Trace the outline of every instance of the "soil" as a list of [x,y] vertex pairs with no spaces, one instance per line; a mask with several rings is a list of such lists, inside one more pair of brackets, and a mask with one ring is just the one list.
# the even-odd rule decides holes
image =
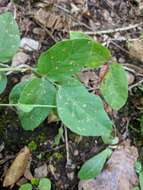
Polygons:
[[[14,0],[14,3],[7,0],[0,0],[0,11],[9,10],[16,14],[16,19],[20,28],[21,33],[21,37],[29,37],[41,43],[41,47],[39,51],[25,52],[30,55],[29,65],[35,65],[38,57],[42,51],[47,49],[52,46],[55,42],[61,40],[69,35],[69,30],[78,30],[93,34],[96,31],[121,28],[131,25],[138,24],[143,21],[143,16],[136,0],[60,0],[55,1],[53,0],[31,0],[27,1],[19,0]],[[100,138],[80,137],[68,130],[68,139],[70,159],[71,163],[67,165],[66,147],[64,133],[63,137],[58,145],[53,146],[55,137],[58,133],[58,129],[62,126],[60,122],[48,124],[47,119],[38,128],[33,131],[24,131],[21,126],[18,116],[13,108],[0,108],[0,189],[7,190],[10,188],[3,188],[2,183],[4,174],[20,149],[32,142],[34,142],[34,147],[32,153],[31,170],[32,174],[36,168],[46,163],[48,166],[48,176],[52,182],[52,190],[77,190],[79,180],[77,176],[80,167],[84,162],[86,160],[97,153],[105,147],[105,146]],[[143,122],[141,124],[140,119],[142,115],[141,108],[143,103],[142,100],[143,91],[137,87],[131,91],[126,105],[117,113],[112,114],[112,118],[117,126],[118,136],[121,141],[127,138],[131,139],[133,144],[137,146],[140,154],[140,158],[142,158],[143,152],[143,145],[142,134],[140,133]],[[127,39],[138,38],[143,31],[143,25],[139,26],[129,30],[108,33],[95,35],[91,35],[92,37],[105,44],[111,51],[113,56],[113,60],[123,64],[127,64],[134,65],[142,71],[143,67],[140,62],[130,57],[129,54],[127,44]],[[15,73],[10,75],[6,91],[0,96],[0,102],[8,102],[8,96],[11,89],[24,75]],[[52,13],[57,14],[57,26],[50,23],[41,23],[35,15],[40,9],[48,10],[52,20]],[[134,83],[140,80],[140,76],[136,76]],[[15,190],[19,188],[16,184],[12,189]]]

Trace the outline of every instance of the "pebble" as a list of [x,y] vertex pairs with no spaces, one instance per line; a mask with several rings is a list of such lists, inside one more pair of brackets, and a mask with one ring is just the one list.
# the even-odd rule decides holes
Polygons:
[[132,83],[135,81],[135,77],[132,73],[128,72],[127,73],[128,85],[134,84]]
[[79,151],[77,150],[75,150],[73,154],[75,155],[73,156],[78,156],[79,155]]
[[125,59],[121,57],[120,57],[118,61],[120,63],[125,63]]
[[35,168],[34,173],[34,177],[38,178],[42,178],[47,176],[48,172],[48,169],[47,164],[45,164],[37,168]]
[[23,38],[22,39],[20,43],[20,47],[28,51],[38,51],[39,50],[41,46],[39,42],[35,40],[30,38],[25,37]]
[[74,178],[74,172],[70,172],[72,173],[67,173],[67,175],[68,179],[72,181]]
[[12,66],[17,66],[25,64],[30,60],[30,56],[23,52],[18,52],[18,54],[17,52],[13,58],[12,62]]

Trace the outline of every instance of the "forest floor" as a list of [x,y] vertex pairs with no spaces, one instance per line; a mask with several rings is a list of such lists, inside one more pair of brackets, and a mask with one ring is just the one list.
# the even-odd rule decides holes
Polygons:
[[[140,161],[143,161],[143,118],[142,114],[143,102],[143,86],[141,82],[143,75],[143,53],[141,54],[143,47],[134,49],[140,49],[140,53],[130,50],[128,43],[134,43],[134,40],[140,39],[143,34],[143,2],[135,0],[14,0],[14,2],[7,0],[0,0],[0,13],[8,10],[13,13],[19,26],[21,33],[21,38],[27,38],[34,39],[39,45],[37,50],[30,51],[23,49],[24,54],[28,55],[28,59],[19,62],[33,66],[34,66],[41,52],[47,49],[57,42],[68,36],[70,31],[83,31],[109,48],[112,54],[114,61],[122,64],[129,73],[130,78],[129,93],[129,97],[127,103],[120,111],[116,112],[112,110],[108,110],[117,128],[117,135],[120,142],[130,138],[132,144],[138,149]],[[66,147],[65,130],[58,145],[55,144],[55,137],[58,133],[59,128],[63,128],[60,123],[49,123],[48,119],[36,129],[32,132],[23,130],[14,109],[10,108],[0,108],[0,189],[5,190],[9,188],[3,188],[2,185],[4,175],[7,169],[19,151],[26,145],[33,149],[32,154],[30,170],[34,176],[38,175],[43,177],[48,176],[52,182],[52,190],[77,190],[79,181],[77,174],[82,164],[88,159],[102,150],[105,146],[100,138],[86,137],[80,137],[68,130],[68,137],[69,155],[71,163],[70,166],[66,166],[67,158],[67,151]],[[25,74],[14,73],[9,75],[8,84],[6,90],[0,97],[0,102],[8,102],[8,95],[13,86],[23,78]],[[89,87],[93,88],[96,83],[96,73],[93,69],[84,73],[81,80]],[[42,167],[47,168],[47,171],[41,173]],[[19,189],[17,185],[14,185],[13,190]]]

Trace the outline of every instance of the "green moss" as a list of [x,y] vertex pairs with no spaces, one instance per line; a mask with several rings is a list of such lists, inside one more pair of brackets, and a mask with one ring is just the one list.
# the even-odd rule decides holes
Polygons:
[[37,145],[35,141],[32,140],[28,145],[28,146],[31,151],[35,151],[37,149]]
[[38,140],[41,142],[44,142],[46,139],[47,138],[45,133],[41,132],[38,136]]
[[55,158],[58,162],[59,161],[63,159],[63,155],[61,153],[55,152],[55,154],[54,152],[52,156],[54,160]]

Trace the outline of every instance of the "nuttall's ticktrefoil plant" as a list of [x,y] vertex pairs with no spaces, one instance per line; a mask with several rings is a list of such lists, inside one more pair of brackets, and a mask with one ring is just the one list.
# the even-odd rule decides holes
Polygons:
[[[23,128],[26,130],[32,130],[39,126],[48,116],[51,112],[56,112],[59,118],[63,123],[67,127],[72,131],[80,135],[87,136],[101,136],[107,143],[111,137],[113,123],[105,111],[103,106],[102,99],[97,95],[90,93],[78,79],[77,75],[84,67],[96,69],[100,67],[111,59],[110,51],[99,43],[96,42],[91,38],[83,33],[77,32],[70,32],[70,39],[65,39],[57,43],[46,51],[41,54],[38,60],[36,67],[30,69],[33,74],[30,79],[21,82],[14,86],[9,96],[9,104],[0,104],[0,106],[15,106]],[[6,75],[7,71],[25,71],[25,68],[8,67],[7,63],[10,61],[18,49],[20,41],[20,37],[18,27],[11,13],[7,12],[0,15],[0,93],[2,93],[6,87],[7,79]],[[100,90],[101,94],[105,100],[113,109],[118,110],[125,104],[128,96],[128,84],[126,74],[121,65],[113,62],[109,67],[102,81],[101,80]],[[96,177],[101,171],[106,160],[111,154],[111,150],[107,148],[103,152],[87,161],[78,174],[81,179],[86,179]],[[92,168],[95,163],[96,169]]]
[[[89,92],[77,78],[76,74],[81,71],[84,67],[97,68],[104,64],[111,58],[111,54],[107,48],[96,42],[88,36],[83,33],[77,32],[70,32],[70,39],[65,39],[62,41],[58,42],[39,57],[36,67],[32,69],[34,75],[28,80],[23,81],[14,86],[9,97],[9,106],[15,106],[21,122],[22,126],[25,130],[32,130],[39,126],[40,123],[44,121],[53,110],[56,111],[61,121],[72,131],[80,135],[87,136],[110,136],[112,131],[112,123],[104,109],[102,101],[100,97]],[[17,68],[8,67],[10,68],[4,67],[4,63],[7,63],[17,51],[19,46],[20,40],[18,27],[11,13],[7,12],[0,15],[0,61],[2,65],[0,69],[0,90],[3,91],[6,85],[6,76],[4,71],[15,70]],[[110,67],[101,83],[101,92],[106,102],[114,109],[120,109],[125,104],[128,94],[128,88],[126,75],[121,65],[114,63],[108,66]]]

